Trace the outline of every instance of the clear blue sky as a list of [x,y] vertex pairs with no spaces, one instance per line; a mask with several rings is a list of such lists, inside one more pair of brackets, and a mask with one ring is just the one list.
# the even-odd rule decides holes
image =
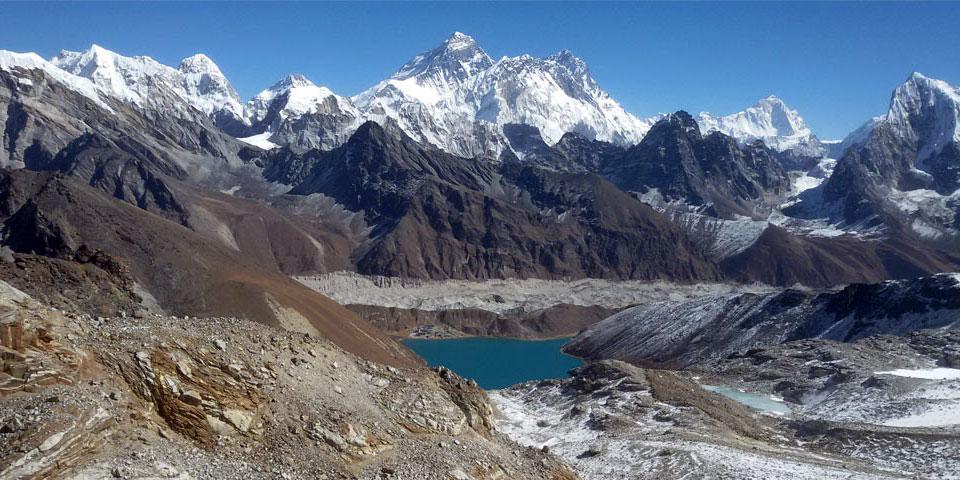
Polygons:
[[94,43],[127,55],[149,55],[168,65],[199,51],[211,56],[246,99],[288,73],[297,71],[345,96],[358,93],[393,72],[411,56],[437,45],[454,30],[471,34],[493,58],[527,53],[542,57],[565,47],[586,60],[598,82],[629,111],[640,116],[682,109],[723,114],[739,110],[773,92],[799,111],[821,138],[840,138],[868,118],[884,112],[892,89],[914,70],[958,85],[960,78],[960,4],[940,3],[745,3],[443,3],[128,3],[0,3],[0,49],[36,52],[48,58],[62,49],[80,50]]

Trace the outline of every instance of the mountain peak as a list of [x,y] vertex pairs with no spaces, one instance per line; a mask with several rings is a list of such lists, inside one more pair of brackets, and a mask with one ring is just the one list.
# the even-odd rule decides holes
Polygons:
[[271,86],[269,90],[280,91],[298,87],[312,87],[317,86],[305,76],[298,73],[294,73],[288,75]]
[[405,79],[415,77],[434,77],[446,81],[458,79],[462,80],[475,74],[487,68],[493,64],[493,60],[483,51],[472,37],[459,32],[455,32],[439,46],[427,52],[421,53],[402,66],[391,78],[396,79]]
[[207,74],[219,76],[223,76],[222,72],[216,64],[206,55],[202,53],[199,53],[183,59],[178,67],[180,71],[187,74]]
[[572,51],[565,49],[563,49],[547,58],[547,60],[555,62],[565,67],[575,75],[580,76],[588,74],[589,72],[586,62],[572,53]]
[[85,52],[94,57],[100,56],[101,57],[113,57],[117,55],[116,53],[99,45],[95,43],[89,47],[89,49]]
[[917,156],[924,158],[938,151],[948,142],[953,141],[960,142],[960,89],[944,81],[927,77],[917,72],[913,72],[904,83],[897,87],[892,96],[889,109],[884,121],[906,137],[915,139],[922,144],[922,150]]
[[445,40],[443,45],[448,49],[453,50],[457,50],[475,47],[477,46],[476,41],[470,36],[459,31],[455,31]]
[[[110,52],[110,51],[99,45],[95,43],[93,43],[87,50],[86,52],[93,54]],[[61,52],[69,52],[66,50],[61,50]]]
[[695,128],[699,131],[699,126],[692,116],[687,112],[683,110],[679,110],[668,115],[660,122],[665,122],[683,127],[686,129],[691,129]]
[[890,108],[889,115],[908,115],[912,113],[916,113],[926,104],[932,105],[939,99],[955,103],[960,102],[960,90],[944,81],[927,77],[917,72],[913,72],[894,92]]
[[704,132],[718,131],[734,138],[743,143],[751,143],[757,140],[761,140],[770,147],[780,151],[802,149],[805,155],[815,156],[821,154],[818,141],[797,111],[792,109],[777,95],[768,95],[743,111],[720,117],[715,117],[706,112],[700,113],[698,121]]
[[[51,62],[61,68],[68,71],[82,69],[92,71],[99,67],[109,67],[113,68],[117,58],[119,55],[97,44],[92,44],[86,51],[79,51],[61,50],[58,55],[51,59]],[[73,71],[70,73],[86,76],[77,71]]]
[[756,105],[758,106],[763,105],[770,105],[779,107],[783,108],[787,108],[785,102],[777,96],[772,94],[758,101]]

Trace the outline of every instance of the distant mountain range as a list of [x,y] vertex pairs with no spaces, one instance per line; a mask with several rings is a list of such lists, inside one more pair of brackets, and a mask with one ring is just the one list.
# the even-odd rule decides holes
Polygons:
[[[542,59],[524,55],[493,60],[470,36],[456,32],[436,48],[414,57],[388,78],[354,97],[344,97],[297,74],[290,74],[245,103],[211,59],[201,53],[183,60],[178,68],[167,67],[146,56],[125,57],[95,45],[85,52],[63,51],[46,65],[90,81],[98,93],[128,102],[142,109],[169,108],[156,93],[162,89],[179,96],[190,106],[209,116],[219,128],[258,146],[286,145],[302,151],[313,148],[328,149],[341,145],[366,120],[373,120],[388,128],[396,128],[420,143],[432,145],[458,155],[498,157],[507,145],[502,129],[506,124],[524,124],[537,127],[547,144],[554,144],[570,131],[588,139],[628,146],[638,143],[660,116],[643,120],[628,113],[594,81],[585,62],[566,50]],[[745,111],[718,118],[702,112],[697,119],[704,131],[720,131],[745,143],[760,139],[778,151],[797,150],[808,156],[821,156],[826,151],[798,114],[773,95]]]
[[[483,278],[516,277],[758,281],[823,286],[925,274],[960,269],[960,167],[957,88],[915,73],[895,91],[888,114],[870,121],[841,142],[820,141],[797,113],[772,95],[744,111],[720,117],[679,111],[644,120],[629,114],[595,83],[585,63],[566,50],[545,58],[523,56],[493,60],[467,35],[455,33],[438,47],[414,57],[390,77],[355,97],[344,97],[299,75],[289,75],[245,103],[209,57],[195,54],[173,69],[146,57],[125,57],[96,46],[85,52],[63,52],[49,61],[34,55],[0,51],[0,120],[5,126],[0,160],[12,192],[4,214],[3,243],[21,253],[72,259],[81,246],[109,249],[137,264],[138,282],[170,308],[218,309],[219,290],[233,284],[218,274],[189,282],[170,282],[144,245],[171,244],[189,251],[223,251],[226,264],[247,266],[244,284],[258,284],[252,277],[351,269],[364,273],[425,278]],[[37,201],[38,182],[58,186],[59,191],[97,191],[108,203],[83,206],[112,230],[98,231],[75,225],[72,217],[43,209],[64,204]],[[148,239],[120,228],[112,208],[137,208],[168,223]],[[194,232],[205,247],[182,245],[182,228]],[[192,288],[213,280],[217,290]],[[265,313],[277,305],[275,299],[262,304]],[[89,198],[77,192],[60,200]]]

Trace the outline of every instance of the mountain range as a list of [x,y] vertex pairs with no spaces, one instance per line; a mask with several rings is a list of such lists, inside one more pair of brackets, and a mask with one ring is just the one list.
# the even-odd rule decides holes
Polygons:
[[[493,60],[472,38],[457,31],[435,49],[417,55],[384,81],[353,97],[341,96],[299,74],[290,74],[245,103],[218,67],[207,55],[199,54],[182,60],[178,68],[168,67],[146,56],[126,57],[94,45],[86,52],[63,51],[46,65],[90,81],[99,94],[125,101],[143,109],[183,109],[184,104],[164,105],[163,94],[173,94],[212,119],[220,129],[261,146],[284,145],[303,150],[312,148],[329,149],[342,144],[366,120],[374,120],[386,127],[395,127],[415,140],[461,156],[498,156],[507,146],[502,130],[507,123],[536,126],[547,143],[553,145],[567,132],[623,146],[635,145],[662,115],[642,119],[628,113],[597,84],[584,61],[566,49],[543,59],[524,55]],[[719,131],[745,142],[761,139],[778,151],[799,149],[814,156],[824,152],[823,146],[797,114],[773,95],[745,111],[718,118],[702,112],[697,119],[704,131]]]
[[[915,73],[893,92],[889,110],[840,142],[820,141],[797,113],[775,97],[767,97],[745,111],[721,117],[680,111],[644,120],[629,114],[597,84],[583,61],[566,50],[542,59],[524,55],[493,60],[468,36],[457,32],[436,48],[414,57],[388,78],[356,96],[341,96],[299,75],[289,75],[245,103],[214,62],[200,53],[172,68],[146,57],[126,57],[96,46],[85,52],[62,52],[48,62],[37,55],[0,51],[0,123],[4,124],[0,210],[2,244],[17,256],[43,266],[21,273],[31,295],[76,302],[56,290],[43,290],[44,273],[106,255],[127,266],[110,274],[78,278],[125,297],[148,299],[164,311],[192,315],[230,314],[325,334],[349,350],[393,362],[409,362],[408,354],[354,315],[290,280],[288,276],[349,269],[366,274],[435,279],[572,278],[762,282],[779,285],[829,286],[916,276],[960,269],[960,155],[958,151],[960,98],[956,87]],[[367,335],[348,335],[343,322]]]

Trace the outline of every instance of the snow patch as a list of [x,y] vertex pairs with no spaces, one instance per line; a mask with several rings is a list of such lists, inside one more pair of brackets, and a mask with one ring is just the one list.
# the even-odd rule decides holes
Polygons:
[[960,369],[946,368],[930,368],[926,369],[899,369],[888,371],[875,372],[875,374],[896,376],[912,378],[941,380],[948,379],[960,379]]
[[243,142],[260,148],[266,150],[270,150],[279,146],[268,139],[272,136],[272,132],[263,132],[263,133],[247,137],[239,138],[237,139]]

